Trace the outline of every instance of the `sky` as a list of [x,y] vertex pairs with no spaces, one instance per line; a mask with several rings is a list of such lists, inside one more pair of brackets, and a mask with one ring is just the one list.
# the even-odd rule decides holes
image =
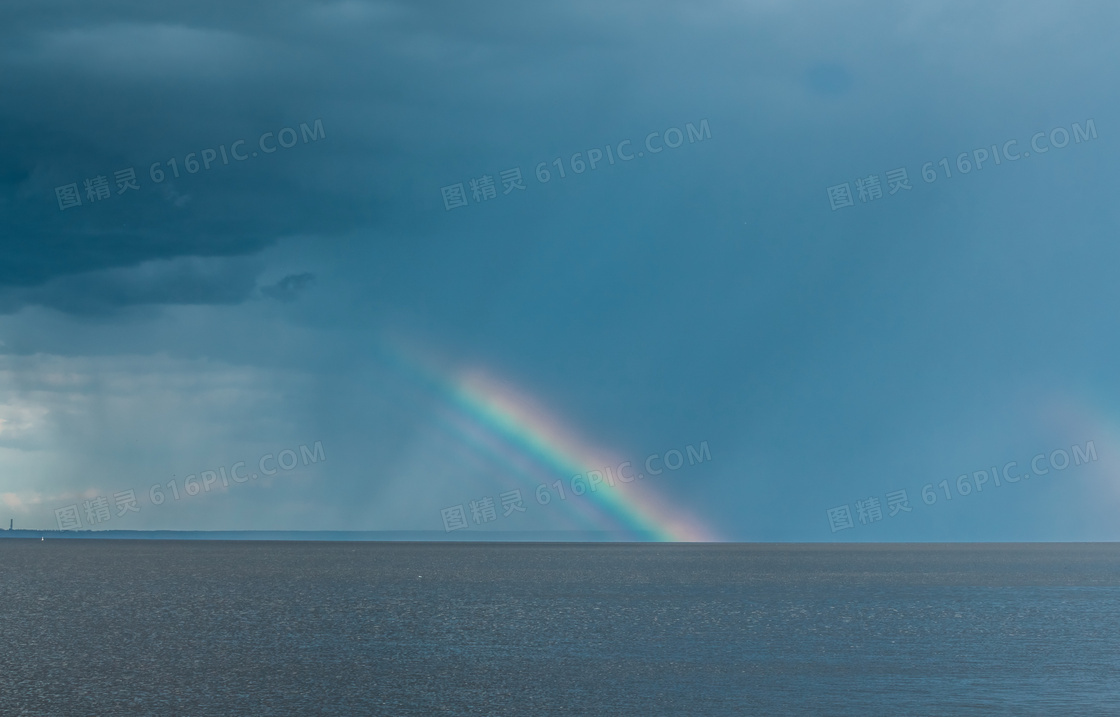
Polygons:
[[483,538],[497,531],[605,531],[628,539],[752,541],[1120,540],[1120,413],[1117,209],[1119,6],[1103,2],[812,3],[764,1],[512,3],[393,2],[95,3],[43,0],[0,8],[0,518],[21,527],[108,530],[381,530]]

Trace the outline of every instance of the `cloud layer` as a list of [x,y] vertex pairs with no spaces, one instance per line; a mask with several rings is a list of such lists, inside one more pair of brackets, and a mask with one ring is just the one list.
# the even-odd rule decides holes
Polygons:
[[[731,539],[864,540],[1115,538],[1115,456],[1114,312],[1117,211],[1108,193],[1117,150],[1114,42],[1120,11],[1107,4],[955,3],[916,7],[863,3],[834,8],[774,2],[495,4],[306,1],[157,8],[138,2],[50,2],[0,10],[0,205],[4,242],[0,292],[0,502],[27,524],[53,526],[59,496],[107,495],[322,440],[328,459],[276,478],[127,515],[114,528],[443,529],[440,510],[508,489],[514,475],[475,442],[446,429],[455,394],[435,389],[419,365],[448,381],[477,369],[530,396],[571,433],[614,454],[639,458],[707,440],[713,460],[648,488]],[[923,485],[1093,440],[1101,459],[1051,480],[924,505]],[[826,510],[906,488],[915,511],[833,533]],[[578,509],[539,510],[484,526],[518,530],[569,527]],[[832,209],[826,189],[848,183],[852,205]],[[891,191],[886,173],[905,167],[910,188]],[[464,205],[448,209],[446,188],[462,184]],[[1021,160],[990,157],[1013,139]],[[1031,150],[1039,131],[1049,151]],[[710,129],[700,142],[686,128]]]

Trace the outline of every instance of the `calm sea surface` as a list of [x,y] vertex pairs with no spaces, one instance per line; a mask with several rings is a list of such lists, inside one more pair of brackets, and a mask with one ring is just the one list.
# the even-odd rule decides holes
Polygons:
[[199,542],[59,540],[44,542],[0,539],[0,715],[424,715],[443,714],[730,715],[734,714],[905,715],[1120,715],[1120,544],[822,546],[818,545],[490,544]]

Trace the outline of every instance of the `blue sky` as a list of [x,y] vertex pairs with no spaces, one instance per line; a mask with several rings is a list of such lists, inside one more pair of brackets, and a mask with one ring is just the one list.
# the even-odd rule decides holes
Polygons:
[[[636,462],[706,443],[712,458],[627,488],[727,540],[1117,540],[1120,422],[1115,321],[1117,102],[1113,93],[1119,8],[1107,3],[853,3],[842,6],[775,2],[492,4],[362,2],[190,4],[44,2],[0,11],[0,219],[5,252],[0,267],[0,516],[25,526],[56,527],[57,510],[73,504],[89,528],[85,502],[106,497],[113,515],[94,529],[445,530],[442,510],[522,485],[527,511],[470,524],[465,530],[564,530],[578,523],[579,505],[535,502],[532,488],[470,438],[510,443],[453,405],[451,387],[473,375],[589,455]],[[154,505],[150,487],[318,444],[325,459]],[[1074,448],[1094,459],[1017,482],[974,489],[979,472]],[[590,149],[616,151],[632,155],[585,169]],[[906,489],[911,511],[889,515],[887,494]],[[118,516],[114,495],[134,490],[138,509]],[[827,511],[848,505],[853,526],[835,530]],[[460,183],[468,204],[448,209],[443,191]],[[495,196],[473,198],[470,180],[492,178]],[[84,181],[104,176],[109,197],[91,199]],[[833,208],[833,188],[847,183],[852,205]],[[501,173],[516,167],[525,189],[505,189]],[[887,173],[905,168],[909,189],[890,189]],[[132,168],[137,188],[121,187],[114,172]],[[83,204],[61,208],[72,182]]]

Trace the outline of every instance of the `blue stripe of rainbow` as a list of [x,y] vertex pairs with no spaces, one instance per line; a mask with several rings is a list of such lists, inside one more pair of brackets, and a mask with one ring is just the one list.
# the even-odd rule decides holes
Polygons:
[[[393,352],[394,364],[439,397],[445,406],[452,409],[447,425],[452,426],[461,439],[499,464],[523,489],[523,497],[531,506],[537,484],[562,478],[570,488],[570,477],[611,466],[616,468],[620,463],[585,445],[542,409],[510,388],[477,372],[457,375],[435,372],[410,351],[405,351],[398,346]],[[623,531],[635,539],[671,542],[715,542],[719,539],[703,524],[657,496],[654,487],[647,482],[621,482],[615,474],[612,487],[606,480],[594,491],[587,491],[580,498],[563,501],[581,527],[593,527],[614,532]],[[642,467],[636,466],[628,474],[640,473]],[[554,491],[551,501],[561,503]]]

